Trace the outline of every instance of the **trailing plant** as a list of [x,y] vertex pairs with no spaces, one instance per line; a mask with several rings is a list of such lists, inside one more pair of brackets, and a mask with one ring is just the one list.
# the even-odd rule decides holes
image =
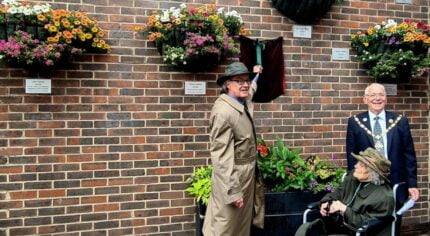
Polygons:
[[241,16],[235,11],[224,12],[224,8],[218,8],[213,5],[203,5],[196,8],[182,3],[179,8],[173,7],[161,11],[163,12],[155,12],[149,17],[147,22],[141,26],[137,26],[135,30],[143,33],[150,41],[155,43],[155,45],[163,57],[163,61],[167,63],[186,70],[205,70],[217,64],[225,57],[234,55],[240,52],[234,41],[235,36],[248,34],[248,32],[243,26],[243,22]]
[[430,62],[428,52],[430,45],[430,26],[420,22],[416,22],[412,20],[406,20],[399,24],[393,20],[389,20],[370,27],[364,33],[360,31],[351,36],[351,46],[357,53],[357,57],[369,71],[369,75],[377,79],[389,79],[394,80],[404,78],[408,79],[411,77],[422,77],[427,76],[430,69]]

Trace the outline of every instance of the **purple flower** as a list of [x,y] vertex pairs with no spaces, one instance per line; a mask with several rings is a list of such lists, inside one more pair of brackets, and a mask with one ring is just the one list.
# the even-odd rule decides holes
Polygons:
[[334,192],[334,188],[333,187],[331,184],[327,184],[325,187],[327,191]]
[[390,44],[398,44],[399,43],[394,36],[390,37],[388,44],[389,43]]

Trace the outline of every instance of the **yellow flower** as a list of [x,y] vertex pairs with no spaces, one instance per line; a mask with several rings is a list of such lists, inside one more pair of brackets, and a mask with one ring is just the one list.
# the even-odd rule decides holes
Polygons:
[[218,19],[218,23],[219,25],[223,25],[224,23],[225,22],[221,19]]
[[180,19],[176,19],[175,22],[176,26],[177,25],[181,24],[181,20]]
[[368,42],[364,42],[363,44],[366,48],[367,46],[368,48],[369,44]]
[[56,21],[55,23],[54,21],[54,25],[58,27],[60,26],[60,22],[58,21]]
[[389,32],[396,32],[396,27],[394,26],[390,27],[388,29]]
[[424,43],[429,44],[430,44],[430,37],[427,37],[424,41]]
[[52,25],[51,26],[50,25],[48,29],[49,31],[50,32],[56,32],[57,31],[57,27]]
[[76,20],[74,22],[75,25],[80,25],[82,23],[80,21]]
[[98,30],[97,27],[94,27],[90,30],[95,33],[99,31]]
[[367,30],[368,35],[372,35],[375,31],[373,27],[369,27]]
[[155,25],[157,28],[162,28],[163,26],[161,22],[156,22]]
[[95,43],[99,42],[99,38],[95,37],[94,39],[93,37],[93,42],[97,42]]
[[356,37],[355,33],[354,35],[353,33],[351,36],[351,39],[355,39]]
[[86,34],[85,35],[86,40],[87,39],[90,39],[94,36],[92,34],[88,33]]

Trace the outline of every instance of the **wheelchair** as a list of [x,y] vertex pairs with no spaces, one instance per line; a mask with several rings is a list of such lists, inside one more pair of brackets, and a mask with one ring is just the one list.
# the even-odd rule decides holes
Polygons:
[[[354,232],[356,236],[358,236],[377,228],[381,226],[386,224],[388,222],[377,219],[372,219],[371,221],[365,222],[358,228],[352,226],[344,221],[343,220],[343,225],[350,230]],[[312,221],[311,215],[319,214],[319,207],[320,205],[318,201],[313,203],[309,204],[303,215],[303,224]],[[397,211],[401,208],[395,208],[392,213],[391,231],[391,235],[394,236],[396,235],[396,221],[400,215],[397,215]],[[405,185],[405,182],[401,182],[393,185],[393,191],[394,201],[397,202],[397,192],[400,186]],[[343,180],[346,175],[345,173],[341,180]]]

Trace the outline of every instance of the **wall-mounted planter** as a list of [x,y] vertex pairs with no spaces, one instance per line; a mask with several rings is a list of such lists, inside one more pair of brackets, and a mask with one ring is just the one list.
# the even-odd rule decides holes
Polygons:
[[331,6],[337,0],[272,0],[272,3],[275,8],[287,17],[299,24],[311,24],[316,20],[322,17],[329,11]]

